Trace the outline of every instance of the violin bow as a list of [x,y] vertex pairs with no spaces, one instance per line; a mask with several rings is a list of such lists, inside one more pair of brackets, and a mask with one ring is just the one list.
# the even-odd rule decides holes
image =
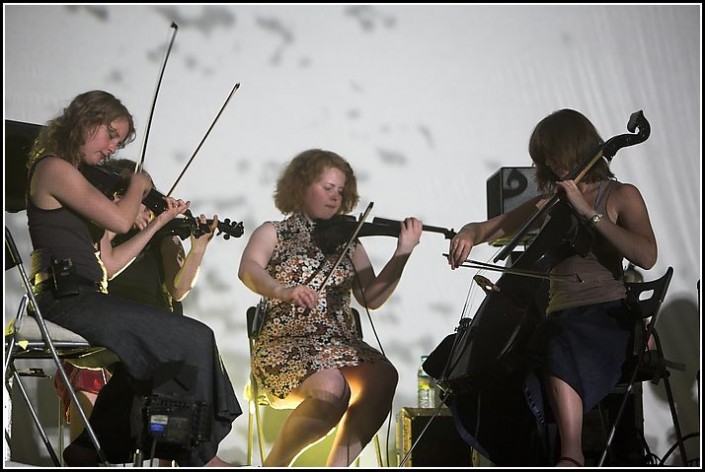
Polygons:
[[173,29],[167,50],[164,57],[159,74],[157,83],[153,99],[142,145],[141,156],[140,160],[135,167],[135,173],[139,172],[142,168],[144,163],[146,153],[146,149],[149,135],[156,105],[157,98],[163,77],[167,62],[173,46],[176,34],[178,30],[178,25],[173,21],[169,27]]
[[169,191],[166,196],[170,196],[190,165],[193,160],[200,149],[216,123],[220,117],[228,103],[240,86],[240,83],[236,83],[216,116],[205,134],[190,158],[179,175]]
[[[582,282],[582,281],[577,274],[546,274],[541,272],[522,269],[516,269],[471,259],[466,259],[459,267],[473,268],[483,270],[494,271],[521,276],[530,277],[547,280],[558,279],[565,279],[568,281]],[[443,256],[447,258],[450,255],[444,252]]]
[[355,240],[363,225],[365,221],[372,209],[374,202],[370,202],[366,210],[360,219],[355,230],[349,239],[346,243],[344,247],[330,271],[317,290],[317,294],[320,294],[323,289],[332,275],[340,263],[350,247]]

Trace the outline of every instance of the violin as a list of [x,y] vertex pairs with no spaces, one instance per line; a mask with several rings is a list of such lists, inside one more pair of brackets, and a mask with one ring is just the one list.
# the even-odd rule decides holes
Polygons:
[[[80,165],[79,170],[88,181],[106,196],[112,200],[117,195],[124,194],[129,185],[130,178],[130,174],[119,173],[100,165]],[[155,214],[160,214],[167,209],[165,196],[152,187],[147,195],[143,197],[142,203]]]
[[[337,215],[329,219],[319,219],[315,220],[315,226],[312,237],[315,244],[326,254],[330,254],[335,253],[337,248],[351,237],[360,222],[352,215]],[[371,236],[385,236],[398,237],[401,230],[401,221],[375,217],[372,221],[363,223],[356,237]],[[454,230],[435,226],[423,225],[422,230],[444,234],[446,239],[452,239],[456,234]]]
[[[129,184],[130,174],[119,173],[100,165],[80,165],[79,170],[89,182],[105,195],[112,200],[117,195],[124,194]],[[207,220],[206,224],[200,223],[193,215],[190,210],[186,210],[183,218],[176,218],[169,222],[157,233],[163,236],[172,235],[177,235],[183,240],[193,234],[197,238],[204,234],[209,233],[213,219]],[[153,187],[143,199],[142,203],[157,216],[167,209],[165,196]],[[224,239],[241,237],[244,231],[242,222],[233,222],[228,218],[223,221],[219,221],[217,227],[218,235],[224,234]]]

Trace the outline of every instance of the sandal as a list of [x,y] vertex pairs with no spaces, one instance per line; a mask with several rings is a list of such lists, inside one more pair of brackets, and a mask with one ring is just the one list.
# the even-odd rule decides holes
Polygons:
[[576,460],[570,457],[566,456],[562,456],[559,458],[559,462],[562,461],[569,462],[573,464],[574,466],[579,467],[583,467],[584,465]]

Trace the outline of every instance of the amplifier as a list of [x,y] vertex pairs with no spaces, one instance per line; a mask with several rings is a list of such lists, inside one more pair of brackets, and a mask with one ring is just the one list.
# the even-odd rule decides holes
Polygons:
[[534,179],[535,175],[535,168],[531,167],[502,167],[487,180],[487,215],[489,219],[511,210],[530,199],[540,194]]
[[[398,415],[396,436],[398,464],[405,458],[415,441],[419,440],[411,454],[403,466],[410,467],[436,467],[473,466],[473,453],[469,445],[465,443],[456,430],[451,412],[446,407],[442,408],[437,416],[433,418],[436,408],[417,408],[403,407]],[[430,419],[431,422],[423,433]]]
[[147,398],[143,410],[147,438],[158,443],[171,445],[178,449],[188,449],[210,439],[212,415],[210,406],[204,402],[198,402],[188,398],[179,397],[175,395],[154,394]]
[[[535,168],[531,167],[502,167],[487,180],[487,215],[488,219],[498,216],[519,206],[534,197],[540,195],[539,191],[534,179],[535,173]],[[502,246],[506,244],[508,240],[492,242],[493,246]],[[537,231],[533,231],[526,239],[532,239],[536,235]]]

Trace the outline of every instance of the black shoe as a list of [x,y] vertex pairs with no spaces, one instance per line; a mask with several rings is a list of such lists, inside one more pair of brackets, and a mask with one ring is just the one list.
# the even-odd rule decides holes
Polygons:
[[100,464],[98,453],[93,446],[87,446],[79,443],[73,442],[63,450],[63,458],[66,464],[67,465],[73,467],[98,467]]

